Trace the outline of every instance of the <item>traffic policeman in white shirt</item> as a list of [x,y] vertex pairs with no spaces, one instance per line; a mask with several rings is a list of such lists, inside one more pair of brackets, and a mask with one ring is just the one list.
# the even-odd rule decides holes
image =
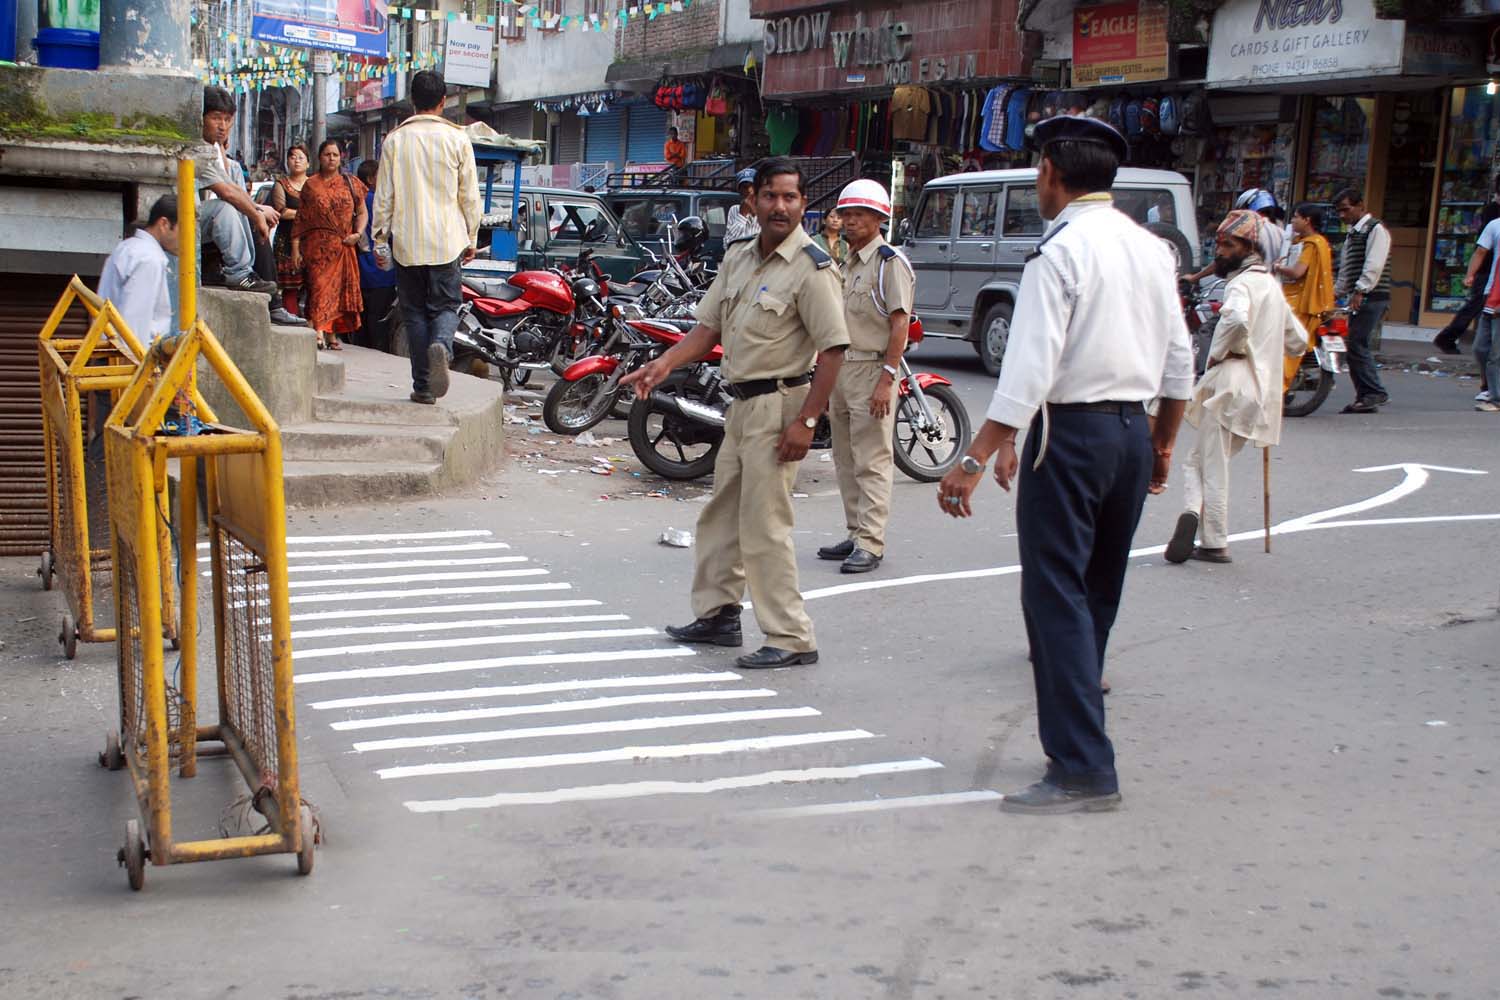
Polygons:
[[[1132,540],[1147,494],[1164,491],[1175,437],[1193,384],[1193,359],[1168,246],[1114,207],[1108,192],[1128,148],[1122,136],[1102,121],[1063,115],[1037,124],[1034,139],[1043,152],[1036,186],[1041,212],[1052,223],[1023,270],[1005,362],[985,422],[965,456],[939,485],[939,506],[953,517],[968,517],[984,466],[993,455],[995,480],[1007,492],[1020,471],[1017,504],[1022,600],[1037,693],[1039,734],[1048,762],[1044,780],[1002,800],[1002,810],[1026,814],[1112,810],[1120,802],[1113,747],[1106,733],[1101,681],[1107,640],[1118,609]],[[1148,429],[1145,404],[1160,397],[1154,429]],[[1016,456],[1015,437],[1028,427],[1023,455]]]
[[177,200],[172,194],[158,199],[151,207],[146,225],[118,244],[106,260],[98,287],[100,297],[111,301],[137,339],[147,344],[170,331],[172,316],[168,285],[168,254],[176,256],[178,251]]

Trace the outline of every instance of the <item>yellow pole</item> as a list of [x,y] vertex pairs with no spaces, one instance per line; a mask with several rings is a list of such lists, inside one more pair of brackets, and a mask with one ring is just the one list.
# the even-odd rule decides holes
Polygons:
[[185,158],[178,161],[177,186],[179,244],[178,262],[179,278],[179,332],[186,332],[192,328],[197,318],[196,290],[197,286],[198,242],[196,211],[196,194],[194,176],[194,162]]

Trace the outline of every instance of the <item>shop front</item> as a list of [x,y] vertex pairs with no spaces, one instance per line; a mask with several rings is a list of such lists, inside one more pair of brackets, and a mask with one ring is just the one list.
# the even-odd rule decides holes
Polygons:
[[1017,0],[953,0],[939,4],[915,4],[876,0],[811,3],[800,0],[751,0],[751,15],[764,23],[765,70],[761,85],[766,106],[765,127],[770,153],[825,157],[855,154],[862,174],[890,185],[898,215],[911,203],[925,181],[947,173],[1026,161],[1023,128],[1031,112],[1028,37],[1016,32]]
[[[1229,0],[1215,15],[1207,71],[1210,105],[1274,96],[1277,118],[1274,140],[1268,131],[1257,155],[1269,158],[1262,170],[1240,170],[1234,187],[1267,186],[1287,205],[1305,201],[1325,206],[1325,233],[1337,249],[1346,232],[1331,210],[1334,197],[1345,188],[1363,191],[1367,208],[1386,223],[1393,237],[1391,322],[1441,326],[1456,304],[1452,276],[1464,253],[1463,240],[1450,235],[1470,220],[1463,214],[1490,184],[1495,133],[1493,100],[1475,100],[1470,91],[1485,92],[1481,36],[1377,18],[1373,0],[1355,0],[1281,8],[1254,0]],[[1251,172],[1270,177],[1271,184],[1249,184]],[[1463,233],[1472,248],[1473,226]]]

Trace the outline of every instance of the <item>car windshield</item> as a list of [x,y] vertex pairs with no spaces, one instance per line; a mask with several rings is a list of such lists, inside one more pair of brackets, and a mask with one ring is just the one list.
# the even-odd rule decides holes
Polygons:
[[554,241],[599,243],[615,241],[616,236],[616,225],[601,204],[589,202],[573,202],[551,201],[550,206],[549,229]]

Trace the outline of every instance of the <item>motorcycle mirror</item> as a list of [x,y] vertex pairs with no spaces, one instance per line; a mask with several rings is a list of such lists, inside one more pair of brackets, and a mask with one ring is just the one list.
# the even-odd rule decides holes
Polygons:
[[910,235],[910,219],[904,218],[898,223],[897,230],[898,239],[903,242],[907,240]]

